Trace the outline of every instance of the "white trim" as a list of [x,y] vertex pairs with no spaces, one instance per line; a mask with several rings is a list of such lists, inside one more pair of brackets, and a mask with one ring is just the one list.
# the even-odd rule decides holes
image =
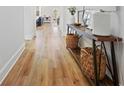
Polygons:
[[1,70],[0,73],[0,85],[1,85],[3,81],[11,70],[21,55],[25,49],[25,43],[23,43],[19,49],[15,52],[5,65]]

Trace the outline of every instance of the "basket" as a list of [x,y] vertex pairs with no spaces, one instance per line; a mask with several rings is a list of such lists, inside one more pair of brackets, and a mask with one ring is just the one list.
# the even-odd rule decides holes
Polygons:
[[[91,79],[95,79],[94,66],[93,61],[93,57],[92,53],[93,49],[90,47],[85,47],[87,48],[82,48],[81,51],[81,62],[82,68],[84,72],[84,73],[87,77]],[[96,49],[96,53],[97,67],[97,71],[99,74],[99,80],[100,80],[104,79],[106,71],[106,61],[107,63],[106,57],[103,52],[99,49]],[[101,60],[101,62],[99,61]],[[100,71],[99,69],[100,67]],[[100,58],[101,56],[101,59]]]
[[78,47],[78,45],[79,37],[77,35],[71,34],[67,34],[66,39],[66,48],[69,48],[74,49]]

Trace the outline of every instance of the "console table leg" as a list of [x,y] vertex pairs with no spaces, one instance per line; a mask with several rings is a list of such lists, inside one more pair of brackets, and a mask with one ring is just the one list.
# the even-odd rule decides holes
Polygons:
[[69,25],[67,28],[67,34],[69,34]]
[[113,69],[114,81],[114,85],[117,85],[115,86],[119,85],[118,78],[118,76],[116,64],[115,52],[114,47],[114,42],[111,42],[111,53],[112,63]]
[[95,83],[98,87],[99,84],[98,79],[98,77],[97,64],[96,55],[96,43],[95,42],[97,41],[93,40],[93,58],[94,66],[95,78]]

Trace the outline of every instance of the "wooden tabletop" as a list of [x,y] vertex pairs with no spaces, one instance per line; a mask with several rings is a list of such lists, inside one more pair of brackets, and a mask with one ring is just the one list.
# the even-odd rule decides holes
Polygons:
[[97,41],[114,41],[112,42],[122,41],[122,38],[111,35],[110,36],[106,36],[94,35],[95,36]]
[[85,30],[85,27],[81,26],[76,26],[73,24],[68,24],[68,26],[77,31],[82,33],[82,35],[91,39],[93,39],[97,41],[112,41],[113,42],[122,41],[122,38],[111,35],[109,36],[104,36],[96,35],[89,33],[88,34]]

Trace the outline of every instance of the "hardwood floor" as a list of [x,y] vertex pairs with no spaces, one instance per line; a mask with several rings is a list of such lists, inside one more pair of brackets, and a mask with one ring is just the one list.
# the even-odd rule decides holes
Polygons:
[[82,74],[76,63],[66,48],[64,39],[60,34],[59,29],[58,31],[57,26],[54,26],[50,24],[45,24],[41,27],[39,27],[37,32],[36,33],[36,38],[30,41],[26,41],[26,48],[22,55],[18,61],[10,72],[6,78],[3,82],[2,85],[31,85],[33,86],[38,85],[36,86],[43,85],[62,85],[66,86],[70,85],[89,85],[88,81],[86,79]]

